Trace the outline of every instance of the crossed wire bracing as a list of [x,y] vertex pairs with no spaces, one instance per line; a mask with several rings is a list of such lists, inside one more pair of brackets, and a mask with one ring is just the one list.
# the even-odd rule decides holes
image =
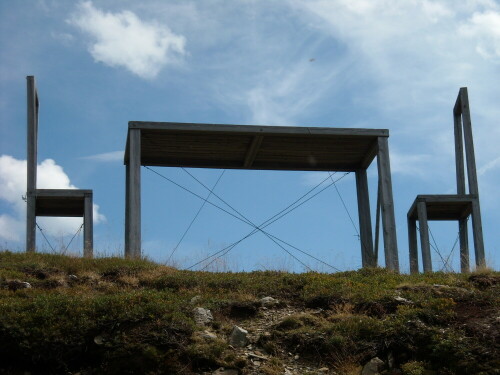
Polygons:
[[[69,247],[74,239],[81,231],[84,225],[83,223],[82,223],[70,240],[67,245],[62,248],[63,253],[65,253],[69,248]],[[44,238],[46,242],[49,246],[53,252],[55,252],[55,248],[54,247],[45,235],[43,230],[38,223],[35,223],[40,232]]]
[[[433,242],[434,243],[430,242],[429,243],[431,247],[439,256],[440,257],[443,264],[441,271],[447,269],[451,272],[453,272],[453,270],[449,264],[449,261],[455,249],[459,239],[459,231],[458,233],[451,250],[446,259],[443,256],[438,246],[431,229],[430,225],[428,223],[428,228],[430,236]],[[420,229],[419,226],[416,226],[417,229],[420,233]]]
[[[181,238],[174,248],[172,254],[179,247],[180,243],[206,203],[247,224],[254,228],[254,229],[238,240],[220,250],[213,253],[187,268],[191,269],[213,258],[210,262],[204,265],[201,270],[208,268],[214,262],[218,259],[226,255],[240,243],[251,236],[258,232],[262,233],[293,258],[307,269],[311,271],[313,270],[289,251],[282,244],[286,245],[315,260],[337,271],[341,271],[338,268],[285,241],[270,233],[264,230],[268,226],[280,219],[304,204],[331,186],[335,184],[349,174],[349,172],[345,173],[340,177],[333,181],[333,174],[329,172],[329,175],[314,187],[279,212],[258,225],[254,223],[213,191],[222,176],[222,173],[216,183],[211,189],[184,168],[181,169],[186,173],[205,189],[209,192],[208,196],[205,198],[176,182],[164,175],[146,166],[144,167],[167,181],[202,200],[203,203]],[[232,211],[233,213],[208,200],[211,196],[215,197]],[[342,201],[345,209],[359,237],[359,233],[345,204],[337,188],[337,193]],[[327,181],[329,178],[332,182],[311,196],[304,200],[302,200]]]

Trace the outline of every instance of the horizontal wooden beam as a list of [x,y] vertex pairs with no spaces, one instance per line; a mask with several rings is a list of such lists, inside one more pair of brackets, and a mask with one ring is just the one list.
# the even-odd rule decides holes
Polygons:
[[258,135],[254,137],[246,155],[243,165],[244,168],[249,168],[253,165],[252,164],[254,161],[264,137],[262,135]]
[[279,126],[245,125],[215,124],[189,123],[167,122],[155,122],[129,121],[129,129],[152,129],[170,131],[184,131],[188,132],[192,131],[203,132],[203,131],[210,132],[235,133],[254,135],[259,134],[268,135],[273,134],[280,135],[284,134],[291,135],[344,135],[367,136],[379,136],[388,137],[390,132],[386,129],[341,128],[319,127],[301,127]]

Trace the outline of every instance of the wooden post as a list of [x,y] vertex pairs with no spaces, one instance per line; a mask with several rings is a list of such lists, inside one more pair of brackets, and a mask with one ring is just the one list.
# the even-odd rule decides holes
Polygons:
[[38,115],[38,100],[36,90],[35,80],[33,76],[27,76],[27,183],[26,200],[27,204],[26,225],[26,252],[32,252],[36,251],[36,217],[35,213],[36,205],[36,190],[37,168],[37,137]]
[[381,205],[383,229],[384,247],[385,253],[386,267],[392,270],[399,271],[398,249],[397,245],[396,228],[394,212],[394,208],[389,153],[387,137],[378,137],[378,151],[377,160],[379,179],[381,191]]
[[424,272],[432,272],[432,266],[430,248],[429,233],[428,228],[427,211],[426,202],[417,202],[417,208],[418,218],[420,230],[420,238],[422,253],[422,259]]
[[127,190],[126,194],[127,198],[126,207],[126,243],[127,247],[125,253],[127,257],[137,258],[141,258],[141,196],[140,192],[141,184],[140,170],[141,162],[141,133],[140,129],[129,129],[129,156],[127,168]]
[[85,193],[84,198],[84,216],[83,220],[84,228],[83,226],[84,236],[84,247],[83,253],[84,257],[89,258],[93,258],[93,200],[92,193]]
[[[462,195],[466,195],[464,164],[464,155],[462,124],[460,106],[458,106],[456,112],[454,109],[454,126],[455,144],[456,166],[457,194]],[[469,253],[468,234],[467,219],[461,219],[458,224],[459,230],[460,260],[461,268],[461,272],[465,273],[469,272]],[[459,94],[458,102],[461,102]]]
[[129,235],[128,235],[130,231],[129,226],[130,217],[129,212],[129,192],[130,176],[129,178],[130,172],[130,167],[128,162],[126,162],[125,166],[126,170],[125,193],[125,254],[125,258],[130,258],[133,256],[130,252],[129,239]]
[[379,244],[380,221],[381,202],[380,201],[380,180],[379,178],[377,189],[377,193],[376,214],[375,234],[374,253],[374,258],[375,264],[379,265],[378,264]]
[[468,273],[470,270],[469,248],[468,239],[468,234],[467,219],[460,219],[459,222],[459,237],[460,253],[460,257],[461,273]]
[[408,225],[409,252],[410,268],[410,273],[415,274],[419,272],[418,263],[418,249],[416,229],[416,220],[408,217],[407,221]]
[[360,239],[362,259],[362,264],[363,268],[368,267],[376,267],[376,260],[374,260],[371,220],[368,185],[366,169],[362,169],[355,172],[357,193],[359,226],[360,230]]
[[467,88],[463,87],[459,91],[465,146],[469,192],[469,193],[475,196],[472,206],[472,225],[474,244],[476,264],[477,267],[486,267],[482,227],[482,223],[480,209],[479,196],[476,167],[472,132],[472,128]]

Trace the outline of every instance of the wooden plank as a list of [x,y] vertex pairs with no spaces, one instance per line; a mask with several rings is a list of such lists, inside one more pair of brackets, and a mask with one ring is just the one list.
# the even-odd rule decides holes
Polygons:
[[126,215],[128,220],[128,230],[125,234],[128,238],[126,242],[129,248],[125,250],[125,254],[133,258],[141,258],[141,181],[140,177],[141,155],[141,138],[140,129],[129,129],[129,152],[128,177],[127,194],[128,198],[126,210],[128,210],[128,215]]
[[474,199],[472,203],[472,227],[474,243],[474,247],[476,258],[476,266],[481,268],[486,266],[485,259],[484,242],[483,238],[481,212],[480,211],[479,194],[474,149],[472,131],[472,127],[469,102],[468,97],[467,88],[460,88],[460,99],[465,146],[465,152],[466,158],[469,193],[477,196],[477,199]]
[[396,226],[395,222],[391,175],[388,144],[387,138],[383,137],[378,137],[378,154],[377,161],[379,178],[381,189],[381,206],[383,229],[384,246],[386,265],[387,268],[395,271],[399,271],[398,249],[397,245]]
[[251,134],[249,135],[261,134],[265,135],[272,134],[279,134],[313,135],[346,135],[369,136],[377,137],[381,136],[388,137],[390,132],[386,129],[372,129],[350,128],[309,127],[272,126],[252,125],[213,124],[193,123],[163,122],[129,121],[129,129],[134,128],[144,130],[152,129],[155,130],[180,131],[215,132]]
[[358,208],[358,213],[360,233],[360,239],[362,259],[362,264],[363,268],[368,267],[375,267],[376,263],[374,259],[373,248],[373,244],[371,224],[371,220],[367,174],[365,169],[355,171]]
[[409,255],[410,273],[415,274],[419,272],[418,263],[418,250],[417,237],[416,220],[413,219],[409,217],[407,218],[408,228],[409,251]]
[[26,233],[26,252],[36,252],[36,217],[35,213],[36,205],[36,197],[34,192],[27,192],[26,195],[27,208]]
[[360,164],[363,169],[367,169],[371,164],[375,157],[376,157],[378,149],[378,140],[374,140],[370,146],[369,147],[368,152],[366,152]]
[[84,224],[83,233],[83,253],[84,257],[89,258],[93,258],[93,198],[92,193],[86,193],[84,200],[84,213],[83,226]]
[[376,213],[376,217],[375,234],[374,255],[374,260],[376,265],[378,265],[379,245],[380,222],[381,211],[380,188],[380,181],[379,179],[377,186],[377,194]]
[[256,136],[255,136],[247,153],[242,167],[247,168],[251,167],[251,166],[255,159],[259,150],[259,148],[262,142],[264,137],[260,135]]
[[422,259],[424,272],[432,272],[432,266],[430,248],[429,236],[426,205],[425,202],[418,202],[417,205],[418,218],[420,231],[420,238],[422,253]]
[[84,198],[88,194],[92,194],[92,190],[88,189],[37,189],[36,191],[37,197],[52,197],[62,199],[66,198],[70,199],[77,198]]
[[37,172],[37,105],[35,81],[34,76],[27,76],[27,183],[26,200],[27,204],[26,217],[26,252],[32,252],[36,251],[36,217],[35,213],[36,205],[36,196],[35,196]]
[[454,125],[455,147],[456,175],[457,185],[457,194],[462,195],[466,194],[465,182],[464,163],[463,135],[462,130],[462,122],[460,114],[454,114]]

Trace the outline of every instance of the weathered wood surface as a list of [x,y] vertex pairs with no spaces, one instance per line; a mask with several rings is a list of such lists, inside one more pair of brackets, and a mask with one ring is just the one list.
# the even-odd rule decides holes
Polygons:
[[141,258],[141,175],[140,171],[141,161],[141,129],[129,129],[129,162],[127,166],[127,178],[126,194],[127,198],[126,207],[126,214],[127,222],[125,235],[126,237],[125,241],[126,243],[125,256],[133,258]]
[[[289,127],[204,124],[155,123],[130,122],[129,129],[141,129],[141,165],[155,166],[188,167],[235,169],[342,171],[353,171],[367,168],[376,156],[377,137],[388,137],[388,131],[383,129],[353,129]],[[128,164],[129,146],[129,139],[127,143],[124,163]]]
[[360,233],[360,240],[362,259],[362,267],[376,267],[376,259],[374,259],[371,220],[369,197],[367,174],[365,169],[356,171],[356,185],[357,191],[358,213]]
[[86,192],[84,199],[84,207],[83,226],[84,224],[83,233],[83,251],[84,257],[89,258],[93,258],[93,197],[92,192]]
[[36,216],[35,214],[36,200],[34,193],[36,188],[37,166],[37,119],[38,115],[37,111],[38,107],[35,80],[33,76],[28,76],[27,79],[27,183],[26,200],[27,204],[26,219],[26,251],[33,252],[36,250]]
[[422,260],[424,272],[432,272],[432,266],[430,248],[429,236],[427,214],[427,210],[425,202],[421,201],[417,203],[418,220],[419,222],[420,239],[422,251]]
[[383,229],[384,247],[386,266],[389,269],[399,271],[399,265],[397,239],[392,188],[392,182],[390,164],[388,142],[387,138],[379,137],[378,140],[378,149],[377,162],[381,196],[381,206]]
[[409,218],[407,219],[408,229],[409,250],[410,270],[410,274],[414,274],[419,272],[418,259],[418,250],[417,235],[416,220]]
[[417,206],[419,202],[423,202],[426,206],[427,216],[428,220],[460,220],[468,217],[472,212],[472,201],[476,199],[476,196],[472,195],[418,195],[408,212],[408,217],[415,219],[418,217]]

